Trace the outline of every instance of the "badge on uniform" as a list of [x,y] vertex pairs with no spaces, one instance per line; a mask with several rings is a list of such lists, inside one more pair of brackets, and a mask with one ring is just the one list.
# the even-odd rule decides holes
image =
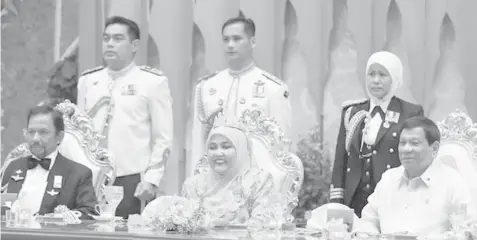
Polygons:
[[12,175],[11,178],[16,182],[17,182],[24,179],[25,178],[21,176],[17,173],[16,175]]
[[136,95],[136,88],[134,84],[130,84],[128,85],[124,88],[123,89],[122,94],[120,95],[125,96],[132,96]]
[[214,88],[210,88],[209,91],[209,95],[213,95],[218,91]]
[[55,175],[54,177],[53,188],[57,188],[58,189],[62,188],[62,176],[60,175]]
[[55,196],[59,194],[59,192],[57,192],[53,189],[49,191],[46,192],[51,196]]
[[264,98],[265,96],[265,92],[264,88],[265,82],[261,81],[263,80],[259,80],[254,83],[253,96],[255,98]]
[[387,122],[398,123],[400,115],[400,113],[398,112],[391,111],[387,111],[385,117],[385,121]]

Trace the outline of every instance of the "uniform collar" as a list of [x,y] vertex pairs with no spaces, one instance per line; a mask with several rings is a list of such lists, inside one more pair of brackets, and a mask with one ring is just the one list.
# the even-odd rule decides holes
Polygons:
[[109,68],[107,68],[108,75],[114,80],[115,80],[123,76],[136,66],[135,62],[134,61],[129,64],[129,65],[118,71],[113,70]]
[[[51,170],[51,169],[55,162],[59,152],[58,153],[58,149],[55,150],[51,153],[44,157],[45,158],[49,158],[51,161],[49,169]],[[34,155],[32,157],[37,160],[39,160],[41,159]]]
[[371,100],[370,101],[370,107],[369,111],[372,111],[373,110],[375,106],[380,106],[384,113],[386,113],[387,110],[392,99],[391,97],[390,99],[384,102],[383,102],[380,104],[379,105],[375,103]]
[[235,76],[239,76],[244,74],[255,68],[255,62],[252,61],[249,65],[245,66],[243,69],[239,70],[233,70],[229,68],[228,70],[229,74],[235,77]]

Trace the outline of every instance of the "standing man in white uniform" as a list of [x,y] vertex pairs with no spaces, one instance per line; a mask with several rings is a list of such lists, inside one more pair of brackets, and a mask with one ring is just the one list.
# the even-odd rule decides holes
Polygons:
[[168,84],[168,80],[159,70],[144,66],[135,66],[134,58],[138,48],[140,34],[138,24],[126,18],[116,16],[108,19],[105,25],[102,48],[106,67],[100,67],[84,72],[78,81],[78,106],[92,118],[97,131],[101,131],[106,138],[103,143],[113,155],[117,170],[117,177],[113,185],[124,186],[124,198],[117,208],[116,215],[126,218],[131,214],[141,213],[141,201],[149,201],[153,199],[164,174],[166,163],[170,153],[173,135],[173,122],[172,101]]
[[192,175],[198,162],[204,155],[205,140],[218,112],[222,111],[225,118],[231,118],[240,117],[244,110],[254,107],[260,108],[266,115],[274,117],[287,134],[291,126],[291,107],[287,85],[279,79],[256,66],[253,57],[253,51],[255,47],[255,25],[253,20],[240,17],[227,20],[222,27],[222,35],[225,55],[227,60],[228,68],[200,79],[196,89],[196,100],[193,119],[192,134],[190,141],[191,156],[189,158],[187,169],[187,176]]

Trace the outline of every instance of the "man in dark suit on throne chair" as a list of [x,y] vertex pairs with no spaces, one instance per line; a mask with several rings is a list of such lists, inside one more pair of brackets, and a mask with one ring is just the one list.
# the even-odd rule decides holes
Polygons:
[[92,215],[97,215],[95,208],[97,201],[92,181],[92,171],[84,165],[75,162],[62,156],[58,151],[58,145],[62,142],[64,135],[64,124],[62,114],[47,104],[32,108],[29,112],[27,122],[27,128],[25,132],[25,138],[32,156],[17,159],[10,162],[4,169],[2,173],[2,192],[7,193],[16,193],[26,198],[25,204],[28,206],[22,206],[30,209],[32,213],[42,215],[53,212],[57,206],[62,205],[81,213],[80,219],[90,219]]

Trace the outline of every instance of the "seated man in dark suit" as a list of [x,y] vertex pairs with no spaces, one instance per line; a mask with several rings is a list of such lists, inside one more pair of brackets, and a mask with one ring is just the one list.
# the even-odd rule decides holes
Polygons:
[[2,174],[2,191],[9,193],[18,193],[20,198],[26,199],[26,201],[22,201],[22,208],[26,207],[30,209],[33,214],[37,213],[41,215],[54,212],[55,208],[60,205],[64,205],[71,210],[75,210],[81,213],[80,219],[91,219],[91,215],[97,215],[95,208],[97,201],[92,182],[92,171],[84,165],[75,162],[66,158],[59,153],[57,147],[62,142],[64,135],[64,125],[62,114],[50,106],[46,105],[33,107],[29,112],[27,120],[27,128],[25,132],[25,138],[32,156],[11,161]]

